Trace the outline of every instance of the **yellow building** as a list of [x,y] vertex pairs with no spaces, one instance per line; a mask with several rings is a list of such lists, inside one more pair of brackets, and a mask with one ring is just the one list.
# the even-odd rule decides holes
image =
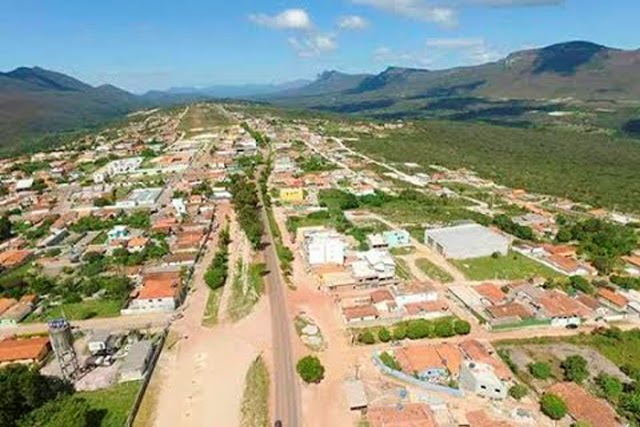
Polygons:
[[281,188],[280,191],[280,199],[282,202],[299,203],[304,201],[304,188]]

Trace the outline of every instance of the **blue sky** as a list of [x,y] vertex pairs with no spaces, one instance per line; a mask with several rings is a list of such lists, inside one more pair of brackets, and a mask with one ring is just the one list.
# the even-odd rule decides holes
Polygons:
[[217,84],[273,83],[313,77],[323,70],[336,69],[347,72],[378,72],[391,65],[436,69],[495,60],[515,50],[570,40],[581,39],[627,49],[640,49],[637,27],[640,5],[638,0],[265,0],[120,0],[98,1],[74,0],[3,0],[0,9],[0,70],[7,71],[19,66],[39,66],[68,73],[92,84],[111,83],[135,92],[179,86],[201,86]]

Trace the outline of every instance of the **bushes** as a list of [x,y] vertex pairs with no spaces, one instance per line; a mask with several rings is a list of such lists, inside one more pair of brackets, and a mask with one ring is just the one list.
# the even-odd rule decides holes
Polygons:
[[398,371],[402,371],[401,367],[393,355],[392,355],[387,352],[382,352],[379,357],[383,364],[391,369]]
[[205,283],[206,283],[212,291],[225,285],[228,273],[228,259],[229,255],[228,250],[228,246],[230,242],[229,230],[228,227],[220,232],[218,247],[218,251],[214,257],[204,276]]
[[316,356],[306,356],[299,360],[296,366],[296,369],[301,378],[307,383],[320,383],[324,377],[325,368],[324,367]]
[[580,384],[589,377],[589,372],[587,366],[587,362],[582,356],[578,355],[573,355],[566,358],[561,364],[564,371],[564,375],[566,380],[575,382]]
[[424,319],[419,319],[407,321],[399,322],[393,325],[390,331],[384,327],[377,329],[363,329],[357,332],[357,341],[362,344],[370,345],[374,344],[378,341],[383,342],[387,342],[393,339],[398,341],[407,338],[414,340],[429,338],[442,338],[451,337],[455,335],[465,335],[469,333],[471,325],[467,322],[456,318],[447,317],[432,321]]
[[542,380],[546,380],[552,376],[551,367],[548,363],[542,362],[536,362],[535,363],[531,363],[528,367],[531,374],[534,378]]
[[511,387],[510,388],[508,392],[510,396],[519,401],[523,398],[528,394],[528,389],[525,385],[521,384],[516,384]]
[[567,407],[564,401],[559,397],[553,394],[549,393],[545,393],[541,398],[540,403],[541,411],[550,418],[554,420],[559,420],[563,418],[567,413]]

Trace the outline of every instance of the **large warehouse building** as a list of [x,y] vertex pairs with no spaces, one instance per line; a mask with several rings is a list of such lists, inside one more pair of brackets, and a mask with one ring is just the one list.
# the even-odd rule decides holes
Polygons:
[[505,255],[508,253],[511,243],[511,239],[498,232],[475,223],[469,223],[455,226],[435,229],[429,229],[425,231],[425,243],[447,258],[454,259],[465,259],[489,256],[496,252]]

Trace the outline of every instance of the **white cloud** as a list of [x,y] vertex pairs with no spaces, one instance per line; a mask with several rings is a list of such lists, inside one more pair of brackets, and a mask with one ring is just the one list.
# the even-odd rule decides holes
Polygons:
[[263,13],[249,15],[249,20],[260,25],[276,29],[308,30],[313,29],[313,24],[309,15],[304,9],[288,9],[276,15],[271,16]]
[[522,6],[539,6],[560,5],[565,3],[565,0],[467,0],[463,3],[478,5],[501,7]]
[[338,21],[338,28],[345,30],[361,30],[366,29],[369,25],[368,21],[359,16],[353,15],[351,16],[347,16],[341,17]]
[[499,59],[502,55],[490,47],[483,38],[438,38],[434,39],[428,39],[425,44],[429,48],[433,49],[459,52],[463,56],[470,62],[476,64],[491,62]]
[[328,52],[335,50],[338,46],[334,35],[330,34],[309,34],[296,37],[291,37],[288,39],[289,43],[294,49],[300,57],[315,57]]
[[457,25],[457,19],[455,10],[449,7],[434,5],[423,0],[352,0],[353,3],[357,4],[370,6],[393,13],[412,19],[427,22],[435,23],[447,27],[451,27]]
[[392,65],[409,67],[424,68],[432,66],[433,62],[421,52],[397,52],[385,46],[381,46],[373,52],[373,57],[374,61],[388,65]]
[[427,47],[441,48],[454,49],[464,49],[473,48],[481,46],[485,44],[484,40],[480,38],[436,38],[432,39],[428,39],[426,42]]

